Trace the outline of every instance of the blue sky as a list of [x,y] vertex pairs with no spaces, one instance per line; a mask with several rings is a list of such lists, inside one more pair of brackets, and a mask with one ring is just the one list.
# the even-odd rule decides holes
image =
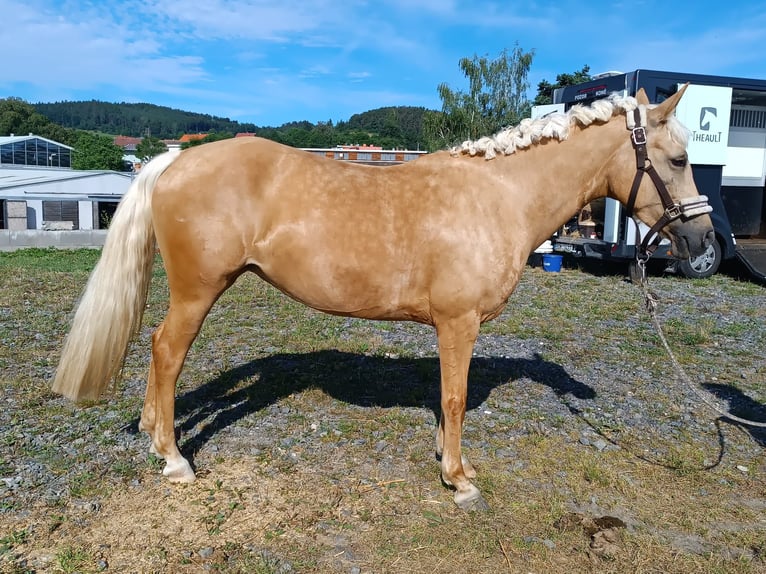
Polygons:
[[458,67],[459,58],[476,54],[494,57],[517,42],[522,49],[535,52],[529,78],[533,96],[537,82],[590,65],[592,73],[640,68],[766,78],[766,2],[762,0],[699,1],[673,0],[505,1],[413,0],[134,0],[130,1],[0,0],[0,55],[0,97],[16,96],[31,102],[95,99],[118,102],[147,102],[267,126],[293,121],[347,120],[352,114],[383,106],[409,105],[440,109],[437,87],[441,81],[461,90],[467,85]]

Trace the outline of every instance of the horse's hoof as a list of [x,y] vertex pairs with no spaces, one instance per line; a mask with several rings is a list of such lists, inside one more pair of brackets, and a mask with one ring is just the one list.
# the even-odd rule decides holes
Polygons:
[[186,459],[182,458],[175,463],[167,462],[163,471],[163,475],[169,479],[173,483],[191,483],[195,481],[196,477],[191,467]]
[[475,486],[471,485],[471,489],[465,492],[455,492],[454,499],[459,508],[467,512],[481,511],[485,511],[489,510],[489,506],[482,496],[479,490]]

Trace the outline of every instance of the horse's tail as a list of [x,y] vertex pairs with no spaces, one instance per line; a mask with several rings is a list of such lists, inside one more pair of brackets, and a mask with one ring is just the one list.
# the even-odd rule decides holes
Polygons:
[[131,338],[140,326],[148,294],[155,254],[155,240],[151,206],[152,192],[158,179],[179,154],[167,153],[154,159],[143,168],[122,199],[111,222],[101,256],[89,279],[74,316],[71,328],[66,340],[52,386],[52,390],[73,400],[97,399],[122,367]]

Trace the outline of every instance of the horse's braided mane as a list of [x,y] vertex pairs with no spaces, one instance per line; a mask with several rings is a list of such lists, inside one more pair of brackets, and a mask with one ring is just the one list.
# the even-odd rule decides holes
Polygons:
[[[569,136],[571,126],[576,125],[586,127],[594,123],[604,123],[610,120],[612,116],[630,112],[637,108],[638,104],[635,98],[614,93],[606,99],[596,100],[589,106],[575,105],[566,113],[556,112],[537,119],[525,119],[517,126],[505,128],[493,136],[483,137],[477,140],[464,142],[451,150],[453,155],[483,156],[488,160],[495,158],[497,154],[508,155],[512,154],[518,149],[524,149],[542,141],[555,139],[561,141],[566,140]],[[685,144],[687,136],[680,122],[671,122],[671,137]]]

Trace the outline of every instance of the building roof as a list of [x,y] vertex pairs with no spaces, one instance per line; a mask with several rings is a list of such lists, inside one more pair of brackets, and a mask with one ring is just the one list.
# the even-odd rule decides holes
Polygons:
[[208,134],[197,133],[199,134],[186,134],[182,135],[179,141],[182,143],[204,139]]
[[43,168],[8,166],[2,166],[0,170],[0,191],[9,190],[16,188],[33,186],[43,184],[98,177],[102,177],[106,175],[117,175],[131,179],[134,175],[129,172],[120,172],[105,170],[74,170],[66,168]]
[[126,148],[135,149],[136,146],[141,143],[142,139],[143,138],[128,136],[119,135],[114,137],[113,143],[119,147]]
[[70,146],[61,143],[41,136],[29,133],[29,135],[19,136],[12,134],[8,136],[0,136],[0,144],[13,143],[19,141],[23,141],[31,139],[38,139],[66,148],[70,150],[74,150],[74,148]]
[[256,136],[256,133],[252,132],[240,132],[236,134],[235,133],[235,138],[244,137],[252,137]]

